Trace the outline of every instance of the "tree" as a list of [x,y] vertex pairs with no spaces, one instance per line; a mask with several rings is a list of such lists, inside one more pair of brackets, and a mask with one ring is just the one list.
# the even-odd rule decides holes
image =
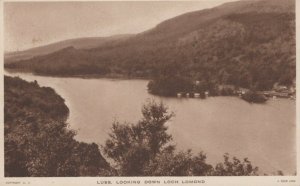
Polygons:
[[225,153],[223,157],[224,157],[224,161],[223,163],[219,163],[217,164],[213,173],[214,176],[253,176],[258,175],[258,167],[253,167],[250,161],[246,158],[245,157],[243,161],[241,161],[235,157],[232,158],[232,161],[230,161],[230,158],[228,153]]
[[5,172],[5,176],[21,177],[30,176],[40,177],[61,176],[87,176],[110,175],[111,170],[109,165],[100,153],[98,145],[94,144],[80,143],[74,139],[75,131],[69,130],[66,122],[69,112],[69,110],[65,104],[63,99],[51,88],[41,87],[35,82],[30,83],[18,78],[4,77],[5,90],[4,99],[5,105],[4,114],[5,112],[4,134]]
[[169,113],[167,107],[160,103],[156,103],[151,101],[142,107],[143,118],[135,124],[121,124],[117,122],[113,124],[111,132],[108,139],[103,147],[104,152],[108,158],[112,159],[118,176],[213,176],[229,176],[256,175],[258,168],[252,166],[250,162],[246,157],[243,162],[234,157],[232,163],[229,159],[229,154],[224,154],[224,163],[219,163],[214,167],[206,162],[206,155],[202,152],[194,156],[191,150],[179,152],[176,151],[175,146],[171,145],[172,136],[167,133],[167,128],[165,124],[171,119],[174,114],[173,113]]
[[126,123],[122,125],[120,123],[116,122],[113,124],[111,133],[109,135],[110,138],[106,141],[105,145],[103,148],[105,154],[114,161],[117,170],[119,175],[133,176],[144,175],[144,167],[149,163],[150,159],[152,159],[159,153],[167,149],[173,149],[173,146],[167,143],[172,139],[172,136],[166,133],[167,126],[165,126],[166,122],[170,120],[173,115],[172,113],[168,113],[168,109],[161,103],[158,104],[153,101],[149,101],[142,109],[143,118],[135,125]]
[[201,152],[197,156],[193,156],[193,155],[190,149],[185,152],[180,152],[176,153],[173,151],[166,151],[162,153],[161,153],[153,159],[145,169],[145,174],[149,176],[207,176],[212,174],[213,168],[212,166],[206,163],[206,155]]
[[166,96],[177,96],[175,95],[179,92],[188,92],[193,91],[193,85],[192,81],[187,78],[178,76],[170,75],[166,75],[168,76],[160,76],[149,82],[148,87],[149,92],[155,95]]

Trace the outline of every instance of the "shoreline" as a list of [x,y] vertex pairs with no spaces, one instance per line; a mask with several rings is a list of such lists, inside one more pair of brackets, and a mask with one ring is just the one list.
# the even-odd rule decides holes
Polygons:
[[[219,162],[219,161],[214,159],[210,156],[211,157],[206,160],[209,161],[207,162],[214,164],[214,162]],[[237,98],[236,96],[216,96],[216,98],[227,97],[228,99]],[[67,106],[70,110],[70,114],[71,116],[72,114],[72,110],[73,106],[71,106],[67,104],[66,104]],[[86,141],[79,138],[74,138],[78,141],[84,142],[88,143],[90,141]],[[70,99],[65,98],[61,93],[60,94],[58,90],[57,92],[58,94],[62,96],[65,100],[67,103]],[[197,149],[196,145],[195,147],[190,147],[193,149]],[[288,99],[283,99],[279,98],[278,100],[286,100]],[[54,88],[52,89],[56,90],[56,88],[51,86],[49,87]],[[100,144],[102,144],[96,141],[95,142],[95,143]],[[259,107],[255,107],[258,108],[262,108],[260,105]],[[71,121],[69,120],[71,118],[69,115],[69,118],[68,120]],[[190,99],[191,102],[194,99]],[[184,99],[189,99],[187,98],[181,98]],[[211,100],[215,99],[213,98],[213,96]],[[284,171],[285,173],[289,171]],[[206,153],[210,153],[212,152],[208,152]],[[265,172],[269,173],[268,171]],[[272,99],[271,102],[273,101]],[[201,105],[203,104],[198,104]],[[257,105],[259,104],[254,104]],[[20,78],[22,78],[21,76]],[[78,135],[77,137],[79,137]],[[179,146],[178,148],[180,148]],[[213,159],[209,159],[211,158]],[[271,175],[271,172],[270,173]]]
[[[88,79],[101,79],[120,80],[145,80],[150,81],[152,80],[148,78],[138,77],[130,77],[123,75],[118,75],[114,74],[106,75],[93,74],[89,75],[51,75],[36,73],[25,71],[21,71],[9,69],[5,69],[4,67],[4,72],[6,72],[12,74],[29,74],[35,76],[45,77],[52,78],[69,78]],[[150,92],[147,92],[150,94],[155,96],[169,98],[188,99],[192,98],[193,99],[206,99],[208,98],[206,97],[204,98],[197,97],[191,96],[188,97],[184,96],[180,97],[176,96],[166,96],[154,94]],[[236,97],[241,98],[240,96],[236,95],[211,95],[207,97],[210,97],[216,97],[223,96]],[[297,99],[293,99],[288,97],[278,97],[274,99],[273,99],[269,97],[267,100],[285,99],[294,100],[294,101]],[[252,103],[257,104],[264,104],[262,103],[249,102],[245,100],[243,101],[245,101],[252,104]],[[267,90],[262,90],[265,91]]]
[[146,80],[150,81],[151,80],[150,78],[138,77],[132,77],[120,75],[113,75],[115,74],[107,75],[92,74],[88,75],[50,75],[37,73],[26,71],[22,71],[7,69],[4,68],[4,73],[5,71],[12,74],[22,73],[23,74],[28,74],[36,76],[44,77],[59,78],[72,78],[89,79],[104,79],[104,78],[108,79],[125,80]]

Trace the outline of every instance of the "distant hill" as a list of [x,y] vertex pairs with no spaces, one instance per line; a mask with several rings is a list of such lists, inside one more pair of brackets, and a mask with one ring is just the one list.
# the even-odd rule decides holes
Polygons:
[[177,75],[196,80],[211,82],[215,84],[231,84],[243,87],[254,87],[258,89],[270,89],[276,82],[286,85],[291,85],[295,79],[296,72],[295,67],[295,0],[255,0],[253,1],[242,1],[227,3],[214,8],[184,14],[160,23],[154,28],[126,39],[110,42],[88,49],[68,48],[45,55],[25,60],[15,61],[5,65],[7,69],[24,70],[44,75],[57,75],[61,76],[86,75],[115,76],[138,77],[150,78],[160,75]]
[[12,61],[29,59],[36,56],[44,55],[69,47],[73,47],[77,49],[88,49],[98,47],[108,42],[114,42],[118,40],[122,40],[128,38],[133,35],[129,34],[125,34],[123,35],[118,35],[107,37],[95,37],[79,38],[66,40],[58,42],[57,42],[43,46],[37,47],[22,51],[12,52],[5,53],[5,58],[6,62]]

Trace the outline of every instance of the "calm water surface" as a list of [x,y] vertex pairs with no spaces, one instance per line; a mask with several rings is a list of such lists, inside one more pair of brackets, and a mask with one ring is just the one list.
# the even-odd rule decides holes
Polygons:
[[195,99],[161,98],[148,94],[146,88],[147,80],[123,80],[99,79],[60,78],[36,76],[28,74],[13,74],[29,81],[37,80],[41,86],[48,86],[54,88],[66,101],[66,103],[70,110],[70,117],[68,121],[71,128],[78,131],[76,139],[85,142],[95,142],[100,145],[104,143],[107,138],[113,121],[117,120],[121,122],[134,122],[141,118],[141,106],[149,99],[160,100],[167,104],[170,110],[175,112],[176,116],[168,123],[169,127],[169,132],[173,135],[174,141],[180,150],[192,149],[194,153],[203,151],[207,154],[208,162],[214,164],[223,160],[222,154],[228,153],[241,159],[247,156],[253,164],[259,167],[261,172],[270,173],[281,170],[286,174],[294,174],[296,170],[296,112],[296,105],[295,101],[287,99],[270,100],[265,104],[250,104],[236,97],[211,97],[205,100]]

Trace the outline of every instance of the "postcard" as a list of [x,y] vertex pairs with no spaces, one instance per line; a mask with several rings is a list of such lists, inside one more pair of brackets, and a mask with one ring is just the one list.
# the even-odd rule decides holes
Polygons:
[[296,109],[299,104],[296,78],[298,54],[296,32],[299,25],[296,11],[298,4],[295,0],[208,0],[186,1],[17,1],[3,0],[1,4],[2,11],[1,22],[2,80],[1,91],[2,101],[1,153],[2,163],[0,185],[218,185],[299,185],[297,166],[299,126]]

